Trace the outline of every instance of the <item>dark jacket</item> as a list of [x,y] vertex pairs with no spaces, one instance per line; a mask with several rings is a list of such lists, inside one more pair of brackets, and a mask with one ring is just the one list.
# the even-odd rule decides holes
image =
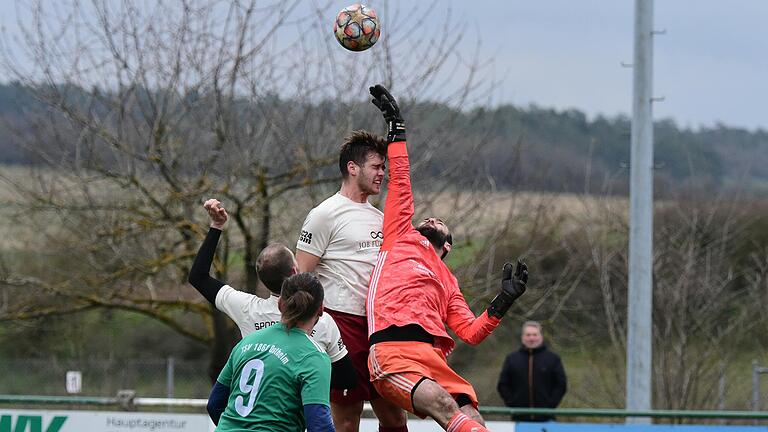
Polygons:
[[[543,343],[540,347],[533,349],[522,347],[517,351],[510,353],[505,359],[498,382],[497,389],[507,407],[539,408],[555,408],[561,401],[566,391],[567,383],[565,372],[560,357],[547,349]],[[554,420],[553,416],[538,416],[516,415],[511,418],[517,421],[545,421]],[[529,374],[529,366],[533,367]]]

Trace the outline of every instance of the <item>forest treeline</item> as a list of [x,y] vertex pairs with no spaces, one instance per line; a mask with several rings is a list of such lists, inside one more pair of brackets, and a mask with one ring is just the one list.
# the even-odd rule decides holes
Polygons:
[[[574,109],[561,111],[536,106],[520,107],[506,105],[462,111],[438,103],[403,101],[409,127],[409,137],[414,152],[433,151],[421,174],[439,176],[440,172],[458,158],[466,158],[465,151],[475,156],[473,173],[487,174],[501,188],[521,188],[540,191],[627,194],[631,121],[625,116],[588,118],[583,112]],[[672,119],[661,119],[655,123],[655,151],[657,194],[683,186],[704,190],[738,189],[748,193],[761,193],[768,187],[768,131],[743,129],[720,124],[694,129],[680,126]],[[29,135],[41,118],[49,116],[53,122],[59,114],[51,111],[33,96],[40,88],[32,90],[19,84],[0,84],[0,163],[25,165],[39,162],[38,147],[55,143],[37,140],[33,145],[21,142],[19,137]],[[349,105],[342,107],[336,102],[316,102],[312,108],[334,123],[334,114],[360,116],[347,123],[364,127],[370,124],[367,105],[353,110]],[[67,92],[74,102],[92,103],[94,91],[70,87]],[[451,139],[474,143],[471,148],[464,148],[461,142],[444,145],[431,132],[443,129],[452,129]],[[275,96],[270,103],[288,106],[297,102]],[[198,99],[205,96],[192,92],[178,96],[182,100]],[[206,141],[202,139],[184,145],[206,147]],[[232,101],[236,105],[249,105],[248,100]],[[438,151],[443,146],[451,151]]]

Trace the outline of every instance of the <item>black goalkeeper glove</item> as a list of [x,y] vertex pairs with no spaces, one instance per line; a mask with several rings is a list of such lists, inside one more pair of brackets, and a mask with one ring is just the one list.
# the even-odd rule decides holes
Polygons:
[[379,84],[369,88],[369,92],[373,97],[372,102],[382,113],[384,118],[388,125],[388,134],[387,139],[388,143],[406,140],[405,125],[398,106],[394,98],[384,86]]
[[503,268],[503,273],[501,291],[493,300],[487,310],[489,316],[502,318],[517,298],[518,298],[525,292],[528,279],[528,270],[526,264],[518,260],[514,274],[512,273],[513,265],[507,261]]

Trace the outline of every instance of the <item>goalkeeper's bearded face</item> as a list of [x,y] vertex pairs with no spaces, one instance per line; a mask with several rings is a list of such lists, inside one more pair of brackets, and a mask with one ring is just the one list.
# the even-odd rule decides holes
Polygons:
[[441,254],[441,259],[445,257],[450,250],[452,245],[452,236],[446,224],[439,218],[430,217],[424,219],[416,228],[433,246],[438,253]]

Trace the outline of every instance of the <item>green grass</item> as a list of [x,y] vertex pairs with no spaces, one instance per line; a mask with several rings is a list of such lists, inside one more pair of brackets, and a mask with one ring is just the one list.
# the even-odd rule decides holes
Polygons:
[[471,241],[464,243],[457,242],[456,246],[452,248],[451,253],[447,256],[445,261],[449,268],[460,268],[468,265],[472,263],[479,252],[486,248],[481,242]]

